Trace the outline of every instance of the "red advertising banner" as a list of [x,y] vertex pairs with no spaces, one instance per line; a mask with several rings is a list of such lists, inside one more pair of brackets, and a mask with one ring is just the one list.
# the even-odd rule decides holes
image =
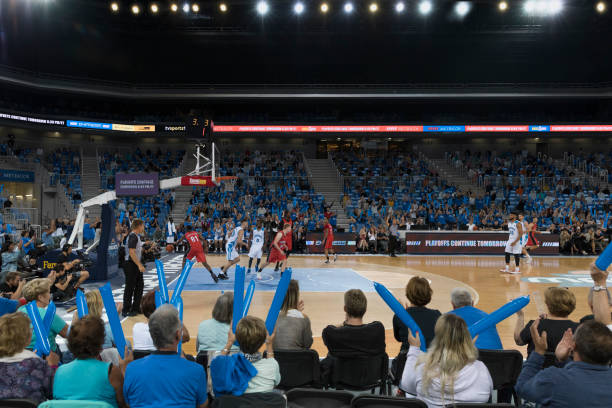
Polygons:
[[423,132],[423,126],[388,125],[358,126],[310,126],[306,125],[300,126],[269,126],[215,125],[214,132],[298,132],[303,132],[307,133],[312,132],[332,133],[337,132],[418,132]]
[[608,132],[612,131],[612,125],[550,125],[550,132]]
[[212,176],[182,176],[181,179],[181,185],[186,186],[194,186],[213,187],[217,185],[212,181]]
[[[413,231],[406,232],[406,252],[409,254],[452,254],[469,255],[474,254],[503,255],[508,237],[508,232],[447,232],[425,231],[421,232]],[[531,251],[532,255],[559,255],[559,234],[544,234],[536,233],[536,238],[540,243],[540,247]]]

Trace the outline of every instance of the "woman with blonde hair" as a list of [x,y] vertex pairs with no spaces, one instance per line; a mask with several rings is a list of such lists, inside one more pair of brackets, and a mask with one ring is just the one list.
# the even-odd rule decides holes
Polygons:
[[493,387],[491,376],[486,366],[481,361],[477,360],[478,354],[464,319],[452,314],[445,314],[438,319],[435,328],[435,336],[430,348],[425,354],[419,349],[420,345],[419,337],[414,333],[408,333],[408,339],[410,346],[407,359],[400,386],[403,391],[416,396],[427,404],[429,408],[440,408],[453,403],[483,403],[489,400]]
[[[557,346],[567,329],[571,329],[575,332],[579,324],[569,319],[568,316],[575,310],[576,304],[576,297],[569,289],[560,287],[550,287],[544,294],[545,304],[549,313],[542,316],[538,329],[539,333],[546,332],[548,347],[547,352],[554,353]],[[527,345],[527,352],[528,356],[533,352],[535,348],[531,333],[531,325],[535,322],[531,319],[525,326],[524,321],[524,312],[522,309],[517,312],[517,319],[514,334],[515,343],[519,346]]]
[[0,317],[0,400],[9,399],[28,399],[37,403],[41,402],[51,397],[52,393],[52,381],[54,372],[59,362],[59,356],[52,351],[45,361],[33,352],[26,349],[30,342],[32,335],[29,318],[23,313],[17,312],[10,314],[6,314]]
[[307,350],[312,346],[313,342],[311,323],[307,315],[303,314],[304,306],[304,302],[300,298],[298,281],[291,279],[277,322],[275,329],[275,338],[273,346],[275,350]]

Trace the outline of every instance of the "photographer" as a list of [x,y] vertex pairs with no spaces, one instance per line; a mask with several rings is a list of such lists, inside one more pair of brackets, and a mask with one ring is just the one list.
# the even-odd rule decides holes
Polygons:
[[52,282],[50,290],[54,301],[59,302],[65,302],[75,297],[77,288],[78,278],[77,276],[78,272],[68,273],[65,269],[64,264],[58,263],[54,274],[47,278]]
[[125,277],[125,283],[122,315],[125,317],[138,315],[140,313],[139,309],[143,293],[144,284],[143,275],[145,271],[145,267],[141,261],[142,258],[143,244],[139,236],[144,232],[144,222],[139,219],[133,219],[130,232],[127,238],[127,249],[123,266]]
[[67,274],[71,275],[71,279],[75,279],[76,281],[75,288],[79,288],[81,284],[87,280],[90,275],[88,271],[84,270],[81,264],[82,261],[78,258],[71,261],[69,261],[70,256],[72,252],[72,244],[65,244],[63,247],[61,252],[57,259],[57,265],[62,264],[64,269]]

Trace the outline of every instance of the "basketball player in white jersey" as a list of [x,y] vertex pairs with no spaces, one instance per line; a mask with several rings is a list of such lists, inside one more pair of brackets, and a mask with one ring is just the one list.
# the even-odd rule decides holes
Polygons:
[[528,240],[529,225],[527,221],[525,219],[523,214],[519,214],[519,222],[520,222],[523,229],[523,233],[521,236],[521,241],[520,239],[522,250],[522,254],[526,257],[526,261],[529,265],[530,264],[532,260],[526,248],[526,247]]
[[265,229],[262,227],[263,223],[261,219],[258,219],[256,226],[252,233],[252,238],[251,245],[248,256],[249,256],[249,262],[247,272],[247,274],[250,274],[252,265],[253,258],[257,258],[256,267],[254,268],[258,271],[261,258],[263,253],[264,237]]
[[238,227],[234,228],[227,240],[226,247],[226,256],[228,261],[225,265],[221,267],[221,274],[227,277],[227,272],[230,267],[240,262],[240,256],[237,250],[241,247],[245,247],[248,245],[243,241],[244,235],[244,231],[248,224],[246,220],[243,220]]
[[[517,217],[515,212],[511,212],[509,218],[508,227],[509,235],[505,250],[505,269],[501,269],[500,272],[515,274],[520,274],[520,256],[522,252],[521,238],[523,233],[522,223],[516,219]],[[515,271],[510,271],[510,261],[512,255],[515,261]]]

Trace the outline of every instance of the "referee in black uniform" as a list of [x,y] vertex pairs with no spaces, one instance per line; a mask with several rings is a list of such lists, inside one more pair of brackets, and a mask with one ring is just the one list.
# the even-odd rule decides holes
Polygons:
[[125,284],[123,302],[123,310],[122,314],[124,317],[131,316],[137,316],[140,312],[140,305],[143,294],[144,284],[143,275],[145,268],[141,261],[142,251],[142,243],[140,236],[144,231],[144,222],[140,219],[136,219],[132,221],[130,232],[127,238],[127,248],[125,261],[123,267],[125,275]]

